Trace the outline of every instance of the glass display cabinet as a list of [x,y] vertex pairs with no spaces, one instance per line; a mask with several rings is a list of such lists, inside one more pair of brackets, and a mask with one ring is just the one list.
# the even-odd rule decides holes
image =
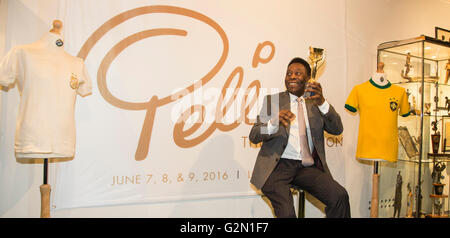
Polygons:
[[382,162],[380,170],[379,205],[379,217],[403,217],[449,217],[449,173],[448,164],[450,157],[450,42],[422,35],[415,38],[397,41],[386,42],[379,45],[377,51],[378,62],[384,62],[384,69],[386,76],[391,83],[405,88],[411,108],[409,117],[398,117],[399,142],[398,159],[396,163]]

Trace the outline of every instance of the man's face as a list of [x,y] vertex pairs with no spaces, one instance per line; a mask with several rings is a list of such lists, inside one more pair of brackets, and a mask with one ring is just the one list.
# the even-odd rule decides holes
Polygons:
[[307,75],[306,67],[299,63],[294,63],[288,66],[285,78],[285,85],[288,91],[289,92],[297,96],[302,96],[304,92],[305,86],[306,83],[309,78]]

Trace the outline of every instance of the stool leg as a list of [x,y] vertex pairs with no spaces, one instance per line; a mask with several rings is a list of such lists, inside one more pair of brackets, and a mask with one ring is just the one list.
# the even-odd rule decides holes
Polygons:
[[299,190],[298,192],[299,200],[298,214],[298,218],[305,218],[305,194],[303,190]]

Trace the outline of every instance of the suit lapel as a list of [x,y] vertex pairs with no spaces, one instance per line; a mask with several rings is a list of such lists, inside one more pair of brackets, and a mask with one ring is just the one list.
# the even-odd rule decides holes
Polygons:
[[280,103],[280,110],[288,110],[292,109],[290,107],[290,97],[288,91],[287,91],[280,93],[280,97],[279,101],[280,99],[279,105]]
[[317,107],[315,107],[312,103],[308,103],[307,101],[306,105],[308,117],[309,125],[311,129],[311,130],[317,128],[316,123],[318,122],[317,117],[318,113],[317,112]]
[[[290,99],[289,92],[287,91],[283,91],[285,92],[280,93],[279,103],[280,107],[280,110],[291,110],[290,105]],[[290,128],[290,126],[288,125],[285,130],[286,134],[285,135],[287,139],[289,134]]]

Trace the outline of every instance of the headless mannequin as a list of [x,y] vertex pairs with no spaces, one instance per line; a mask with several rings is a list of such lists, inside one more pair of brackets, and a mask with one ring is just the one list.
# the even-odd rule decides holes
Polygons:
[[41,217],[49,217],[49,208],[50,186],[47,182],[48,159],[65,160],[73,158],[75,154],[75,103],[77,95],[84,97],[91,93],[92,87],[83,59],[71,55],[64,50],[64,44],[61,32],[63,26],[61,20],[54,20],[51,29],[45,33],[39,40],[25,45],[19,45],[12,48],[0,62],[0,85],[7,86],[15,84],[20,94],[20,101],[16,123],[15,146],[15,157],[19,160],[25,160],[44,159],[44,182],[41,188]]
[[[382,62],[378,62],[377,65],[377,69],[376,73],[374,73],[372,77],[372,81],[376,84],[380,86],[384,86],[388,84],[389,82],[386,78],[385,74],[384,73],[384,63]],[[379,161],[384,161],[383,159],[377,158],[357,158],[363,160],[381,162]]]
[[[379,204],[378,199],[379,174],[378,170],[379,166],[379,162],[384,161],[383,159],[377,158],[357,158],[359,159],[369,161],[374,161],[374,166],[372,180],[372,193],[371,204],[370,217],[373,218],[377,218],[378,216],[378,208]],[[374,73],[372,77],[372,81],[376,84],[380,86],[384,86],[388,84],[389,82],[386,78],[386,77],[384,73],[384,63],[382,62],[378,62],[377,65],[377,69],[376,73]]]
[[[41,218],[50,218],[50,198],[51,186],[47,183],[48,173],[48,158],[45,158],[44,161],[43,183],[40,187],[41,195]],[[53,24],[53,28],[49,31],[52,33],[56,34],[61,35],[61,30],[63,25],[61,21],[59,20],[54,20],[52,26]]]
[[53,23],[53,28],[49,31],[56,34],[59,34],[60,36],[61,32],[61,31],[63,24],[60,20],[54,20]]
[[388,84],[389,81],[386,79],[386,75],[384,73],[384,64],[383,62],[379,62],[377,65],[377,69],[376,73],[373,74],[372,79],[376,84],[380,86],[384,86]]
[[[40,187],[41,195],[41,218],[50,218],[50,196],[51,186],[47,183],[48,173],[48,158],[45,158],[44,161],[43,183]],[[61,30],[63,25],[61,21],[59,20],[54,20],[53,23],[53,28],[49,31],[52,33],[56,34],[61,35]],[[62,47],[62,42],[61,40],[61,45],[57,45]]]

